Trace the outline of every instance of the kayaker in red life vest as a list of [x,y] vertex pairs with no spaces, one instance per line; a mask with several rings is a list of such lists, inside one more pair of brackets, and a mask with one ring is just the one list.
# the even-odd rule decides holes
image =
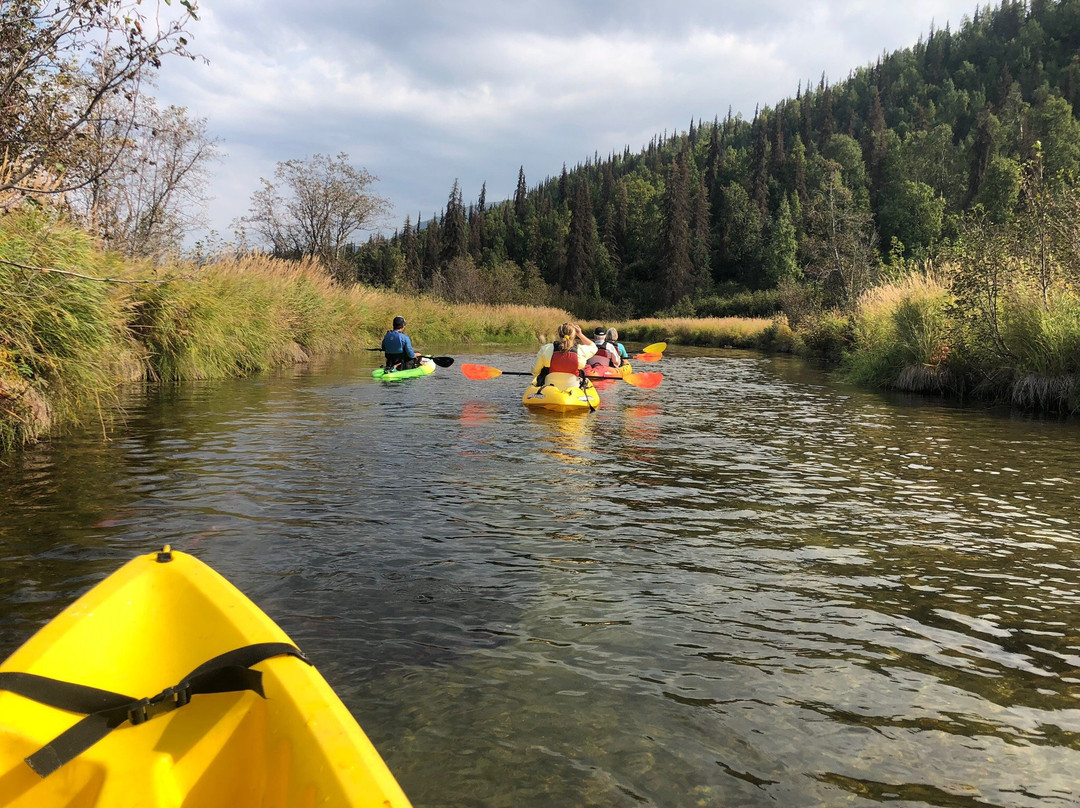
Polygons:
[[[576,324],[567,322],[559,326],[555,342],[546,344],[539,350],[532,372],[537,378],[537,386],[552,385],[562,390],[569,390],[580,386],[581,372],[585,367],[586,362],[596,353],[596,347],[592,340],[588,338]],[[575,348],[575,341],[580,342]]]
[[392,323],[393,330],[386,332],[382,340],[381,347],[386,356],[386,369],[406,370],[418,367],[420,363],[415,353],[410,337],[403,332],[406,322],[402,316],[395,316]]
[[594,331],[593,342],[597,349],[596,355],[588,359],[587,364],[594,367],[619,367],[623,361],[619,353],[617,345],[609,340],[610,330],[605,330],[603,326],[598,326]]

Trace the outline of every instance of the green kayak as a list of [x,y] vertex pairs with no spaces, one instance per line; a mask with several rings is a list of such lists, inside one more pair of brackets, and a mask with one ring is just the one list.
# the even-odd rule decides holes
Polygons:
[[418,377],[430,374],[434,372],[436,365],[431,359],[425,358],[420,360],[420,367],[404,370],[388,371],[384,368],[379,368],[372,372],[373,378],[391,381]]

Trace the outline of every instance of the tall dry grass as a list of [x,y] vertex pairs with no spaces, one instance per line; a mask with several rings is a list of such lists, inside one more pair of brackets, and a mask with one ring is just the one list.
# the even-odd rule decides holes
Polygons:
[[191,273],[137,291],[131,303],[135,315],[129,327],[138,340],[147,347],[147,376],[159,380],[209,379],[243,375],[284,365],[336,350],[355,350],[367,341],[365,322],[369,309],[367,294],[337,287],[315,261],[288,262],[259,255],[204,266]]
[[1080,412],[1080,296],[1070,288],[1061,286],[1048,296],[1031,289],[1017,288],[1005,297],[1002,309],[1000,332],[1004,351],[1009,358],[1008,365],[982,368],[984,377],[1007,381],[1008,391],[1002,391],[1013,403],[1025,408],[1051,411]]
[[54,422],[75,420],[89,407],[99,408],[109,405],[115,374],[131,351],[125,327],[127,312],[124,299],[114,293],[116,289],[93,278],[112,277],[125,271],[118,258],[97,251],[91,238],[58,222],[45,208],[29,208],[0,217],[0,449],[36,438]]
[[407,322],[406,329],[416,345],[476,343],[536,344],[548,335],[552,334],[560,323],[573,319],[571,314],[559,308],[513,304],[490,305],[469,303],[453,304],[431,297],[372,292],[369,321],[372,327],[370,338],[376,346],[395,315],[403,316]]
[[776,325],[772,319],[735,317],[711,317],[707,318],[646,318],[616,324],[621,339],[649,344],[662,341],[704,347],[761,348],[776,330]]
[[855,312],[853,342],[843,358],[843,371],[853,381],[869,386],[941,392],[955,382],[952,372],[946,366],[950,350],[949,337],[952,326],[948,314],[952,298],[948,285],[941,278],[928,274],[912,274],[892,283],[868,290],[858,301]]
[[42,208],[20,210],[0,217],[0,448],[10,448],[35,439],[57,424],[75,424],[89,417],[106,417],[119,384],[129,380],[174,381],[241,376],[331,353],[377,346],[396,315],[404,316],[417,346],[487,342],[534,344],[572,315],[559,309],[516,305],[455,305],[431,298],[391,294],[363,287],[344,288],[334,283],[317,261],[286,261],[255,255],[198,267],[186,265],[159,267],[123,259],[100,251],[91,238]]

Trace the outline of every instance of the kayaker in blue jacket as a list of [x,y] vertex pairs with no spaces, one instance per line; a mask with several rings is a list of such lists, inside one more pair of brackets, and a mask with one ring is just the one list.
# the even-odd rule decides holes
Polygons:
[[612,327],[607,330],[605,338],[608,343],[615,345],[622,360],[627,360],[630,358],[623,344],[617,341],[619,336],[616,328]]
[[386,332],[382,340],[381,347],[386,356],[386,369],[406,370],[418,367],[420,363],[415,353],[410,337],[404,333],[406,322],[402,316],[395,316],[392,323],[393,330]]

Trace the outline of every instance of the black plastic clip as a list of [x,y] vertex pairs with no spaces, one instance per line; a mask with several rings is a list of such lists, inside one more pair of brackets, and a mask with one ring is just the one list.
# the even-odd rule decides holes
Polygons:
[[140,724],[156,716],[184,706],[190,702],[192,693],[190,681],[185,680],[176,686],[168,688],[153,697],[137,700],[128,711],[128,719],[132,725]]

